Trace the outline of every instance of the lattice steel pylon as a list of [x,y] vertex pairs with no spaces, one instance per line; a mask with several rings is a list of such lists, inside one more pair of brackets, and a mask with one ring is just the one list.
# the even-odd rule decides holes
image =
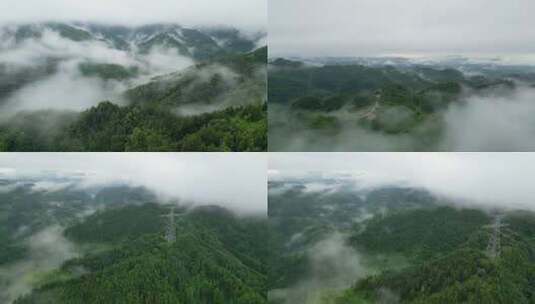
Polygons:
[[491,226],[492,232],[490,236],[489,241],[487,248],[488,255],[492,258],[494,259],[500,256],[501,252],[501,228],[506,226],[506,224],[503,224],[502,221],[503,215],[499,214],[498,213],[495,217],[493,224]]
[[165,237],[168,243],[174,243],[176,240],[176,233],[175,212],[175,206],[172,206],[170,210],[169,214],[163,215],[161,216],[168,219],[166,226]]

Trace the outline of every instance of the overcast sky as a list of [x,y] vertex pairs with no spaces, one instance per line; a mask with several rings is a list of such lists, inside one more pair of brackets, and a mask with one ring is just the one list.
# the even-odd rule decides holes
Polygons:
[[372,186],[392,184],[400,184],[426,188],[436,193],[466,200],[471,200],[479,204],[485,205],[535,209],[535,153],[289,153],[270,154],[269,163],[270,180],[290,176],[297,177],[302,176],[311,171],[321,172],[330,175],[336,173],[349,173],[358,181]]
[[535,19],[532,14],[535,10],[535,1],[531,0],[446,0],[442,1],[418,0],[270,0],[269,5],[269,24],[270,56],[294,55],[299,56],[364,56],[387,55],[445,55],[450,54],[483,55],[523,55],[535,51]]
[[174,22],[186,25],[216,25],[223,24],[246,28],[266,30],[267,0],[0,0],[0,23],[9,22],[46,21],[52,20],[67,21],[92,21],[123,24],[141,24],[155,22]]
[[167,197],[176,197],[204,204],[218,204],[243,213],[265,213],[267,209],[267,179],[266,175],[267,161],[265,154],[253,153],[30,153],[5,153],[0,155],[0,178],[5,177],[37,175],[44,171],[56,172],[60,174],[66,174],[81,172],[88,174],[85,181],[88,185],[116,182],[127,182],[133,185],[145,186]]

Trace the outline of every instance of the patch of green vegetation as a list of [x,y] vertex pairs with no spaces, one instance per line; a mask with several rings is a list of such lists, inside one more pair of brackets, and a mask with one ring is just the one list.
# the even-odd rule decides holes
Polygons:
[[312,96],[305,96],[295,100],[292,104],[292,108],[297,109],[315,110],[319,110],[322,108],[323,104],[322,100],[320,97]]
[[33,274],[31,284],[35,288],[39,288],[46,285],[56,284],[60,284],[74,278],[73,273],[69,272],[62,269],[56,269],[51,271]]
[[120,65],[116,64],[103,64],[91,63],[87,62],[79,64],[79,69],[82,74],[87,77],[97,77],[106,80],[123,80],[133,78],[137,76],[140,70],[136,67],[124,67]]
[[90,40],[92,39],[92,35],[88,32],[84,30],[73,27],[65,24],[59,23],[48,23],[47,25],[52,29],[58,32],[61,36],[74,41],[83,41]]
[[362,92],[364,93],[357,94],[350,103],[352,106],[351,111],[354,111],[359,110],[365,107],[371,106],[377,99],[374,95],[370,94],[367,92]]
[[376,301],[375,300],[371,300],[362,295],[357,291],[351,290],[351,289],[343,292],[343,294],[338,296],[335,295],[323,300],[321,304],[369,304],[376,303]]
[[270,65],[281,68],[299,68],[304,66],[304,64],[302,62],[284,59],[285,58],[276,58],[276,59],[269,62]]
[[[242,54],[228,54],[214,60],[211,62],[221,64],[227,67],[246,78],[253,76],[255,72],[259,69],[265,69],[267,62],[267,56],[268,50],[267,46],[265,46],[248,53]],[[265,79],[262,79],[262,82],[265,82]]]
[[0,240],[0,244],[2,244],[2,250],[0,253],[0,266],[14,262],[22,259],[27,256],[28,250],[25,246],[18,244],[11,244],[11,242],[7,240]]
[[180,117],[166,110],[137,105],[123,107],[107,102],[102,102],[97,106],[85,111],[71,123],[52,136],[42,133],[42,129],[37,128],[18,130],[12,129],[11,125],[0,128],[0,146],[6,151],[265,151],[267,147],[267,137],[266,104],[256,104],[231,108],[211,113],[188,117]]
[[368,272],[376,274],[379,274],[385,271],[400,271],[412,265],[408,257],[402,253],[373,253],[375,254],[364,255],[361,260],[361,262]]
[[459,210],[448,207],[410,210],[397,213],[382,218],[376,217],[369,222],[363,232],[353,236],[352,241],[355,246],[374,253],[400,253],[415,260],[424,260],[447,253],[468,241],[472,235],[482,227],[490,222],[490,217],[483,212],[478,210],[463,209]]
[[340,127],[339,123],[337,118],[333,116],[319,115],[314,115],[309,122],[309,126],[313,129],[336,129]]
[[518,303],[529,303],[531,295],[527,278],[533,274],[533,267],[527,265],[525,259],[516,261],[527,267],[525,271],[519,272],[508,267],[505,258],[496,264],[480,251],[469,248],[462,248],[444,257],[414,267],[402,272],[386,272],[381,275],[368,278],[358,283],[354,288],[357,292],[368,294],[370,298],[377,297],[377,292],[382,288],[388,288],[400,298],[402,302],[411,303],[505,303],[513,302]]
[[301,97],[292,102],[291,107],[294,109],[299,109],[313,111],[318,111],[329,112],[338,110],[343,107],[346,103],[346,99],[341,96],[336,95],[323,98],[316,96],[307,96]]
[[155,204],[147,204],[140,206],[133,205],[104,211],[100,211],[86,218],[84,222],[73,227],[69,228],[65,231],[65,236],[77,242],[84,243],[115,243],[132,238],[136,238],[145,233],[157,233],[163,230],[164,226],[161,207]]

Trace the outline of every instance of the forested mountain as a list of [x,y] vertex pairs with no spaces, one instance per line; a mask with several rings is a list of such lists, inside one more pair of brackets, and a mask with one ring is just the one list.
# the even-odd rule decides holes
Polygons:
[[4,151],[151,151],[266,151],[267,144],[266,105],[262,104],[232,108],[193,116],[181,117],[167,111],[141,106],[132,106],[122,107],[109,102],[104,102],[73,117],[69,114],[62,114],[68,117],[68,121],[63,123],[61,130],[52,125],[50,130],[42,129],[48,125],[36,123],[42,121],[49,121],[60,115],[56,113],[40,112],[18,116],[13,119],[25,119],[22,121],[14,121],[11,125],[0,132],[0,148]]
[[77,178],[69,179],[47,177],[43,179],[36,179],[4,180],[0,181],[0,242],[4,248],[9,248],[0,252],[0,265],[26,258],[29,248],[26,239],[37,232],[55,224],[67,225],[82,215],[103,207],[119,206],[142,203],[156,200],[155,194],[144,188],[137,188],[124,185],[111,186],[85,190],[80,190],[76,185]]
[[[316,151],[339,150],[360,151],[365,150],[380,151],[391,150],[428,151],[460,149],[452,146],[459,142],[450,132],[454,123],[470,126],[470,122],[463,119],[473,112],[487,110],[476,108],[480,99],[502,104],[502,99],[510,101],[510,111],[515,111],[517,99],[521,103],[523,94],[528,94],[535,83],[535,69],[530,66],[515,66],[451,62],[435,62],[419,63],[393,59],[336,60],[332,58],[323,60],[302,62],[278,58],[271,61],[269,65],[270,137],[274,150],[312,150]],[[492,147],[488,149],[507,149],[507,147]],[[478,117],[484,119],[487,112]],[[473,128],[484,127],[478,125]]]
[[42,38],[48,32],[57,32],[61,37],[75,42],[90,41],[100,41],[115,49],[124,50],[137,50],[141,52],[147,52],[156,46],[176,48],[180,54],[202,60],[219,56],[226,53],[247,52],[253,50],[266,33],[260,32],[248,35],[232,27],[192,28],[174,24],[153,24],[138,26],[126,26],[79,22],[66,23],[54,22],[45,22],[43,23],[13,24],[3,26],[0,32],[3,41],[2,48],[12,48],[29,40]]
[[263,151],[267,149],[266,82],[267,47],[260,45],[265,34],[245,34],[233,28],[187,28],[173,24],[158,24],[136,27],[111,26],[79,23],[44,23],[36,24],[3,26],[0,30],[0,35],[5,38],[0,48],[0,54],[4,54],[0,60],[0,104],[4,113],[0,119],[0,151]]
[[[535,277],[535,262],[533,254],[535,247],[532,236],[523,233],[521,226],[534,228],[535,215],[531,213],[521,215],[512,213],[487,215],[479,211],[461,211],[466,219],[451,217],[452,211],[439,209],[428,215],[425,220],[415,214],[407,214],[407,219],[394,225],[383,222],[381,224],[396,231],[403,231],[412,241],[391,242],[402,252],[415,246],[426,251],[424,255],[418,255],[420,262],[414,262],[403,271],[386,271],[357,283],[352,289],[335,301],[337,303],[351,303],[362,298],[372,301],[381,301],[385,289],[395,293],[400,303],[533,303],[535,296],[533,289]],[[375,247],[386,253],[391,250],[391,245],[384,246],[379,243],[371,245],[365,237],[356,235],[355,241],[365,248]],[[379,242],[385,242],[380,233],[372,238]],[[434,237],[422,239],[422,235],[434,233]],[[404,228],[400,225],[412,225],[421,227]],[[393,221],[391,217],[385,221]]]
[[329,181],[299,181],[270,182],[270,222],[274,252],[270,262],[269,285],[271,303],[326,303],[331,304],[374,303],[533,303],[535,299],[533,292],[535,277],[535,245],[532,233],[535,228],[535,214],[527,211],[483,210],[456,204],[455,200],[438,198],[424,190],[407,188],[385,187],[370,189],[349,188],[350,183]]
[[194,207],[189,205],[158,204],[158,197],[149,189],[119,184],[85,188],[77,187],[77,178],[48,177],[36,179],[3,180],[0,189],[0,245],[8,250],[0,251],[0,303],[243,303],[267,303],[266,286],[268,250],[266,219],[252,216],[238,216],[224,208],[216,206]]
[[[181,211],[176,216],[176,236],[171,240],[164,238],[169,220],[164,217],[169,212],[168,208],[153,204],[138,206],[131,206],[100,212],[89,217],[82,223],[68,228],[65,232],[66,236],[78,243],[91,242],[113,244],[112,249],[99,253],[88,255],[66,262],[51,279],[31,294],[22,298],[14,303],[99,303],[103,302],[140,303],[265,303],[265,263],[267,248],[260,240],[264,238],[266,231],[264,223],[260,220],[239,219],[221,208],[200,208],[189,212]],[[81,269],[85,271],[79,275]]]

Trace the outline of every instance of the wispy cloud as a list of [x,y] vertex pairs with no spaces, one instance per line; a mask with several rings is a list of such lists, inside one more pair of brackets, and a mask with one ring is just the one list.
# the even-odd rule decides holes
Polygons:
[[248,213],[267,214],[267,180],[266,176],[267,164],[266,156],[261,154],[237,153],[101,153],[67,153],[63,154],[51,153],[29,154],[12,153],[0,155],[0,168],[11,168],[8,173],[0,176],[1,177],[21,178],[38,177],[45,180],[34,185],[35,190],[59,189],[70,185],[61,179],[55,182],[49,181],[50,177],[69,177],[77,187],[93,187],[116,183],[124,183],[136,186],[144,186],[160,195],[162,200],[175,199],[198,204],[214,204],[229,208],[240,213]]
[[286,154],[275,154],[270,157],[269,169],[279,171],[278,178],[311,176],[309,170],[313,168],[314,172],[323,172],[344,171],[354,176],[355,183],[361,186],[373,187],[389,185],[402,185],[408,187],[423,187],[436,194],[446,196],[461,204],[479,205],[487,207],[524,208],[535,210],[535,190],[531,184],[535,177],[535,154],[529,153],[341,153],[312,153],[304,154],[288,153]]

